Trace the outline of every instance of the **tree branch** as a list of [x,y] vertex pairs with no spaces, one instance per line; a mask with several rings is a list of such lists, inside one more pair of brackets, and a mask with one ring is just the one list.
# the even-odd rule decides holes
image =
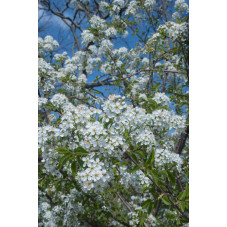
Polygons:
[[175,148],[174,152],[178,154],[181,154],[183,150],[183,149],[185,146],[185,144],[189,134],[189,127],[188,125],[184,133],[182,133],[178,142]]

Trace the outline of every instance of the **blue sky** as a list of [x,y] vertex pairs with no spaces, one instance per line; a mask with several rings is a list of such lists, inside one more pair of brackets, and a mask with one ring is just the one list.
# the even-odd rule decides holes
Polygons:
[[[72,34],[70,30],[66,24],[58,17],[54,15],[49,15],[51,14],[43,11],[44,10],[39,10],[39,17],[44,14],[45,16],[42,23],[41,24],[43,23],[48,25],[48,29],[44,33],[40,34],[43,38],[46,35],[50,35],[60,43],[62,45],[59,47],[65,47],[58,50],[61,54],[63,51],[67,51],[68,55],[72,58],[72,43],[73,39]],[[131,33],[130,32],[127,38],[127,39],[129,46],[129,48],[133,48],[138,41],[139,40],[135,35],[133,38]],[[92,82],[95,78],[96,76],[101,74],[102,73],[95,71],[92,75],[88,77],[88,82]],[[122,41],[118,40],[119,41],[114,41],[114,47],[117,48],[124,46],[128,48]],[[102,91],[107,97],[108,93],[106,90],[107,86],[103,86],[105,87],[99,87],[95,89]],[[70,17],[72,16],[73,11],[68,10],[65,14],[66,15]],[[88,24],[84,23],[81,25],[84,30]],[[153,33],[152,29],[150,33],[150,34]],[[188,90],[188,87],[184,89]],[[188,0],[185,1],[188,3]]]

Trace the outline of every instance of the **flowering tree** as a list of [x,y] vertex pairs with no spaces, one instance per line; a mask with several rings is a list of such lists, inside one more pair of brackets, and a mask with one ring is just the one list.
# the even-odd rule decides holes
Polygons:
[[[144,0],[70,1],[57,5],[55,1],[40,1],[40,7],[60,17],[71,29],[74,41],[73,55],[69,56],[66,52],[58,53],[59,43],[50,36],[39,39],[39,226],[187,226],[189,219],[189,197],[188,140],[189,129],[188,122],[188,84],[189,80],[188,61],[188,6],[184,0]],[[66,15],[67,10],[71,12]]]

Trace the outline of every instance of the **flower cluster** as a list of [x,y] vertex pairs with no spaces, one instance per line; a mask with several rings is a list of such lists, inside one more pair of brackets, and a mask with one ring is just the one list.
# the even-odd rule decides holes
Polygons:
[[187,4],[185,1],[185,0],[176,0],[175,5],[175,9],[183,12],[187,12],[187,14],[189,9]]
[[86,45],[91,42],[93,42],[95,37],[94,36],[89,30],[84,30],[81,35],[82,37],[82,42],[85,46]]
[[102,31],[104,31],[107,27],[106,21],[100,18],[99,16],[95,15],[94,16],[93,15],[89,21],[90,24],[92,28],[94,28],[98,29]]
[[107,39],[103,39],[105,40],[102,40],[100,45],[99,52],[100,55],[104,55],[110,53],[113,49],[113,45],[111,41]]
[[42,148],[43,152],[44,151],[46,144],[47,141],[49,140],[53,140],[53,138],[56,138],[59,134],[59,132],[60,130],[52,126],[48,125],[47,126],[39,127],[39,128],[38,136],[39,148]]
[[83,187],[83,189],[85,192],[89,191],[94,188],[94,191],[97,192],[97,191],[102,192],[104,187],[109,184],[107,184],[111,177],[111,175],[107,172],[105,168],[103,168],[104,164],[103,162],[99,162],[101,161],[97,158],[95,159],[91,157],[82,158],[84,162],[83,167],[87,168],[84,171],[78,172],[77,177],[78,181],[80,182]]
[[175,153],[171,152],[167,150],[161,149],[157,149],[155,152],[155,162],[156,166],[164,170],[167,167],[164,165],[174,164],[179,172],[181,172],[181,167],[183,163],[183,162],[179,155]]
[[64,51],[62,54],[56,53],[54,56],[54,60],[57,62],[64,63],[64,62],[68,57],[67,52]]
[[135,15],[137,10],[137,1],[133,0],[131,1],[130,1],[129,5],[125,13],[125,15],[131,15],[129,14]]
[[64,95],[59,93],[60,94],[56,94],[52,97],[51,101],[53,104],[54,105],[57,107],[59,107],[63,105],[68,102],[68,98]]
[[49,99],[45,98],[39,97],[38,100],[38,104],[39,108],[41,108],[45,106],[47,104],[48,100]]
[[130,219],[129,224],[132,226],[137,226],[137,225],[139,222],[138,213],[134,212],[129,212],[128,215]]
[[100,1],[99,6],[99,7],[102,13],[103,12],[104,13],[107,9],[109,6],[109,4],[108,3],[104,1]]
[[151,145],[155,143],[155,139],[154,135],[151,130],[149,130],[148,128],[140,132],[137,138],[137,142],[140,143],[142,144],[140,145]]
[[156,4],[156,1],[154,0],[145,0],[144,7],[149,7],[147,8],[152,7]]
[[113,27],[108,28],[105,32],[106,36],[110,37],[111,36],[116,36],[117,34],[117,30]]
[[41,38],[40,37],[38,41],[39,47],[39,54],[43,54],[46,50],[46,52],[51,52],[55,50],[55,49],[59,47],[59,45],[57,41],[52,38],[54,37],[50,36],[46,36],[44,40]]
[[163,93],[157,92],[153,98],[153,100],[157,102],[157,103],[162,105],[167,106],[170,104],[170,99],[169,97],[164,94],[166,93]]
[[151,114],[151,118],[153,122],[153,126],[156,130],[160,131],[164,130],[168,133],[170,130],[174,129],[180,132],[181,130],[185,128],[186,122],[185,116],[179,116],[170,111],[163,109],[159,109],[152,112],[154,113]]
[[152,183],[148,177],[146,177],[146,176],[141,170],[137,170],[135,173],[131,173],[128,169],[127,167],[123,166],[122,165],[119,169],[119,174],[121,177],[120,183],[126,188],[128,189],[132,189],[137,192],[140,193],[144,192],[143,191],[143,187],[149,187],[153,184]]

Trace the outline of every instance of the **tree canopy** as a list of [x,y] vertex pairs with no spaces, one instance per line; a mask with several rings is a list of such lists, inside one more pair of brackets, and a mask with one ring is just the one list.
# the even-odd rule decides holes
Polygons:
[[[39,0],[39,9],[46,17],[51,16],[65,25],[65,32],[55,30],[48,36],[48,28],[41,27],[38,42],[39,66],[38,89],[39,99],[39,226],[147,226],[187,226],[189,219],[189,147],[188,143],[189,129],[189,92],[188,4],[183,0],[79,0],[65,1]],[[46,23],[41,17],[40,26]],[[63,35],[67,33],[68,39]]]

